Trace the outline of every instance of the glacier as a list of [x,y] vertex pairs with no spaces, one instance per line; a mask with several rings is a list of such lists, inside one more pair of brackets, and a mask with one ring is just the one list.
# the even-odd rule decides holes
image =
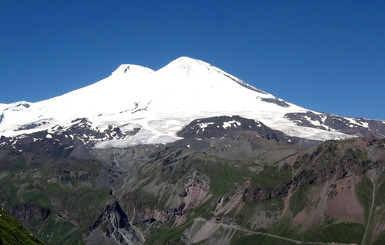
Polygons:
[[177,132],[194,119],[218,116],[229,116],[236,115],[261,122],[271,128],[282,132],[288,135],[314,140],[342,139],[353,136],[332,129],[326,130],[320,128],[300,126],[289,118],[284,116],[288,113],[305,113],[310,111],[316,114],[322,114],[293,104],[252,86],[216,67],[203,61],[182,56],[156,71],[146,67],[128,64],[120,65],[109,77],[90,85],[50,99],[33,103],[24,101],[8,104],[0,104],[0,135],[8,137],[14,137],[39,131],[57,132],[58,128],[70,127],[77,118],[86,118],[91,124],[93,129],[102,131],[111,126],[116,127],[125,132],[135,129],[140,129],[137,134],[126,136],[122,138],[97,142],[94,147],[122,147],[140,144],[163,144],[178,140]]

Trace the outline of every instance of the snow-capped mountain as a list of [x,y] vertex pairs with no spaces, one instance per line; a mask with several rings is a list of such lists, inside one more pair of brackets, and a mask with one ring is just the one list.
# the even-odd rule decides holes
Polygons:
[[[82,122],[84,127],[98,133],[94,135],[68,135],[68,137],[84,137],[96,144],[96,147],[123,146],[142,144],[152,144],[173,142],[180,138],[176,135],[181,129],[195,119],[222,116],[231,116],[235,115],[254,120],[290,136],[320,141],[358,136],[372,136],[383,137],[385,133],[385,123],[380,121],[343,117],[309,110],[285,101],[254,87],[210,64],[183,56],[156,71],[138,65],[121,65],[108,77],[98,82],[88,86],[51,99],[34,103],[20,102],[9,104],[0,104],[0,136],[11,137],[47,130],[47,136],[52,133],[61,133]],[[231,125],[235,127],[240,126],[240,122],[223,122],[222,128]],[[202,131],[209,124],[201,124]]]

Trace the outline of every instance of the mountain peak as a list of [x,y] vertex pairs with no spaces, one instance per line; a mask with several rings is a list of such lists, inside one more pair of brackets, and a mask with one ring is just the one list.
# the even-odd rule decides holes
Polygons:
[[171,62],[170,63],[170,64],[175,62],[181,64],[189,64],[200,63],[204,63],[208,64],[207,63],[200,60],[185,56],[182,56],[178,58]]
[[122,75],[134,72],[141,72],[149,74],[153,73],[154,71],[151,69],[143,66],[131,64],[121,64],[116,70],[112,72],[112,75]]
[[[274,129],[293,136],[314,140],[321,140],[350,137],[329,125],[331,121],[340,128],[344,126],[351,132],[360,126],[365,131],[370,122],[355,121],[351,119],[341,118],[339,124],[326,116],[286,102],[254,87],[210,64],[203,61],[184,56],[171,62],[159,70],[155,71],[139,65],[124,64],[119,66],[110,76],[96,83],[48,100],[34,103],[20,102],[13,104],[0,104],[0,134],[9,137],[46,130],[51,130],[58,125],[63,128],[73,124],[74,120],[85,117],[100,132],[111,127],[118,127],[127,137],[116,142],[124,146],[132,144],[150,144],[171,142],[178,139],[176,134],[184,125],[198,118],[205,118],[217,116],[230,116],[235,115],[250,119],[257,120]],[[127,136],[131,134],[133,130],[137,130],[135,135]]]
[[159,70],[160,71],[181,72],[189,76],[195,73],[205,72],[209,72],[213,71],[214,66],[210,64],[200,60],[184,56],[178,58],[171,62],[167,65]]

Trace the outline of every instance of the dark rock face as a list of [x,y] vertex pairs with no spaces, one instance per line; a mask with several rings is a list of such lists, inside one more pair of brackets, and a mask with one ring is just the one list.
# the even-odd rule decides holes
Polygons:
[[262,125],[254,120],[247,119],[237,116],[231,116],[233,117],[225,116],[221,117],[214,117],[202,119],[198,119],[193,121],[182,129],[176,136],[187,138],[202,138],[221,137],[228,133],[235,131],[244,130],[258,130],[256,129]]
[[275,104],[282,107],[290,107],[290,106],[286,101],[276,98],[261,98],[262,101]]
[[142,244],[145,242],[144,238],[142,234],[138,229],[131,225],[126,214],[122,209],[117,201],[116,202],[107,206],[94,224],[91,228],[92,232],[87,240],[87,244],[92,244],[99,243],[108,244]]
[[[334,176],[336,180],[343,179],[348,173],[352,173],[358,176],[364,175],[368,170],[377,168],[383,165],[383,149],[380,148],[384,143],[383,139],[370,140],[366,138],[358,139],[352,144],[347,141],[328,141],[315,148],[311,154],[305,154],[299,157],[292,167],[296,168],[297,163],[307,167],[302,169],[297,175],[293,176],[293,184],[303,186],[316,182],[319,183],[324,183],[332,177]],[[373,151],[378,154],[377,159],[369,157],[368,153]],[[363,145],[359,147],[355,145]]]
[[9,213],[14,217],[20,221],[33,220],[43,221],[44,220],[48,217],[51,212],[49,208],[38,207],[36,206],[24,203],[13,207],[11,208]]
[[[100,215],[98,219],[90,229],[94,229],[100,226],[104,221],[109,220],[110,220],[110,225],[112,226],[105,229],[106,233],[108,236],[112,234],[114,228],[129,228],[130,226],[127,216],[121,208],[118,202],[109,205],[105,208],[103,213]],[[111,230],[107,229],[111,228]]]
[[[108,140],[123,138],[131,135],[135,135],[140,129],[137,128],[130,132],[123,133],[119,128],[110,126],[105,131],[99,131],[93,128],[91,123],[85,118],[79,118],[71,122],[74,123],[70,128],[55,127],[49,132],[46,130],[14,137],[15,138],[1,136],[0,143],[5,143],[5,145],[14,149],[24,152],[30,152],[48,155],[51,157],[66,157],[70,156],[82,159],[89,159],[94,158],[88,153],[97,141]],[[24,130],[33,128],[46,123],[42,122],[38,125],[36,124],[24,125],[18,130]]]
[[16,130],[16,131],[20,131],[32,129],[46,124],[49,122],[46,121],[42,121],[37,123],[32,123],[23,125],[17,129]]
[[203,140],[194,138],[186,138],[174,142],[173,145],[175,145],[181,147],[186,147],[190,148],[194,150],[202,150],[207,148],[210,147],[210,143],[207,142]]
[[[310,127],[315,128],[319,128],[325,130],[327,130],[328,129],[324,126],[319,126],[322,125],[323,123],[323,118],[319,115],[309,111],[305,113],[288,113],[284,116],[287,118],[293,121],[299,126]],[[311,123],[311,121],[315,121],[319,123],[320,125],[316,125],[313,123]]]
[[0,125],[4,119],[4,115],[3,112],[0,116]]
[[330,129],[350,135],[353,135],[361,137],[370,137],[381,138],[385,137],[385,122],[377,120],[372,120],[360,118],[353,118],[351,121],[346,118],[332,114],[324,113],[317,114],[309,111],[305,113],[287,113],[285,117],[295,122],[297,125],[307,127],[317,128],[325,130],[330,130]]
[[[214,117],[202,119],[197,119],[193,121],[178,132],[177,136],[185,138],[185,140],[193,138],[200,139],[206,139],[214,137],[217,138],[236,132],[245,131],[250,131],[257,132],[262,138],[275,141],[286,144],[289,144],[305,146],[312,146],[317,145],[321,142],[318,141],[308,140],[296,137],[292,137],[285,134],[279,131],[271,129],[262,123],[254,120],[250,119],[243,118],[239,116],[223,116],[219,117]],[[202,147],[203,143],[198,144]]]

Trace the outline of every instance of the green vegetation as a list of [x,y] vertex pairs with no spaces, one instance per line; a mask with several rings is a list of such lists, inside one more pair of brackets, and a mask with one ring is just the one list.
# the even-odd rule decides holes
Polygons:
[[363,175],[361,180],[356,186],[356,194],[359,201],[365,211],[365,219],[367,222],[369,213],[370,206],[373,200],[372,199],[373,184],[372,183],[370,179],[365,175]]
[[259,235],[255,234],[251,235],[246,235],[242,232],[237,232],[231,241],[230,245],[253,245],[257,244],[270,245],[274,245],[278,244],[283,245],[291,245],[294,243],[284,240],[264,235]]
[[374,245],[380,245],[385,244],[385,232],[382,232],[379,236],[375,238],[375,240],[371,243]]
[[29,157],[21,154],[11,160],[0,162],[2,169],[3,176],[0,180],[0,197],[5,198],[2,200],[8,200],[5,204],[6,209],[20,214],[23,220],[23,224],[29,229],[39,236],[43,241],[53,244],[84,244],[84,239],[89,232],[88,228],[94,223],[106,203],[111,199],[108,188],[101,188],[96,186],[96,180],[98,172],[100,168],[100,163],[90,160],[82,160],[71,158],[52,158],[44,156],[31,154]]
[[351,223],[347,223],[343,222],[344,223],[330,224],[326,224],[322,226],[316,226],[306,231],[303,235],[303,240],[309,242],[317,241],[318,242],[330,242],[349,243],[353,243],[360,244],[365,228],[362,224]]
[[355,149],[349,148],[350,149],[346,150],[345,155],[358,162],[362,162],[363,161],[368,160],[366,153],[365,153],[359,149]]
[[2,207],[0,207],[0,244],[9,245],[28,245],[43,244],[43,242],[29,231],[21,224],[17,220],[10,216],[5,212],[4,212]]
[[64,220],[54,216],[55,215],[50,215],[41,225],[40,229],[41,231],[41,236],[47,243],[52,244],[79,244],[84,244],[84,239],[88,233],[87,229],[76,226]]
[[208,219],[209,219],[213,216],[213,212],[215,208],[215,203],[216,205],[215,201],[214,203],[215,197],[213,196],[208,200],[192,211],[188,214],[191,219],[197,218],[198,217],[202,217]]
[[307,207],[309,203],[308,196],[308,192],[314,184],[310,185],[309,183],[309,185],[301,186],[296,188],[292,195],[290,199],[290,210],[292,211],[293,215],[294,216],[295,216],[301,211]]
[[268,187],[270,188],[284,185],[291,180],[292,175],[290,167],[281,168],[280,170],[278,166],[270,165],[265,165],[262,172],[256,175],[255,175],[251,178],[251,182],[253,186]]
[[167,244],[174,245],[179,244],[183,244],[181,240],[182,235],[187,228],[192,224],[192,222],[188,222],[181,226],[167,229],[165,233],[165,229],[155,228],[151,229],[151,232],[146,239],[146,244],[159,245]]
[[139,189],[130,193],[128,203],[133,206],[130,208],[134,208],[138,210],[142,210],[145,208],[151,208],[155,209],[158,208],[162,209],[166,207],[160,205],[158,198],[154,195],[150,193],[147,193]]
[[380,177],[376,179],[376,191],[375,196],[376,196],[375,200],[375,204],[378,205],[383,205],[385,202],[385,174],[383,174],[379,176]]
[[253,217],[256,213],[260,213],[266,217],[266,219],[277,220],[284,207],[283,199],[279,197],[275,197],[264,201],[259,201],[250,203],[250,202],[245,203],[240,211],[236,213],[232,213],[236,211],[235,210],[228,215],[230,216],[234,215],[235,218],[242,227],[245,227],[251,230],[256,229],[251,224]]
[[220,196],[231,193],[236,191],[236,184],[240,185],[244,183],[252,177],[253,173],[246,168],[233,165],[227,161],[218,159],[218,161],[215,161],[204,164],[202,167],[203,172],[209,176],[210,180],[210,191],[216,196]]
[[[377,159],[382,155],[376,152],[366,153],[364,141],[348,140],[350,141],[329,141],[316,148],[279,160],[280,153],[271,157],[272,152],[261,150],[257,153],[249,151],[245,156],[234,150],[241,157],[227,156],[225,151],[211,156],[210,151],[200,152],[175,146],[166,146],[150,156],[146,156],[147,160],[119,192],[119,202],[132,224],[143,231],[147,244],[181,244],[186,235],[186,231],[194,233],[203,225],[206,220],[220,225],[208,231],[209,238],[201,241],[197,244],[214,243],[226,237],[231,238],[231,244],[293,244],[277,236],[306,242],[333,243],[360,243],[367,226],[368,236],[378,229],[377,223],[382,224],[385,199],[385,177],[383,169],[383,162],[367,158],[375,153]],[[92,226],[108,203],[114,198],[108,188],[101,187],[115,180],[114,187],[118,186],[123,170],[117,178],[99,180],[101,176],[111,177],[117,169],[108,169],[111,173],[101,172],[101,163],[87,160],[51,158],[37,155],[27,156],[15,153],[12,159],[0,163],[0,199],[4,200],[6,209],[20,215],[25,226],[50,244],[84,244]],[[328,193],[335,195],[342,193],[337,181],[349,181],[351,177],[362,179],[355,187],[356,195],[365,212],[366,224],[372,202],[373,184],[366,174],[369,167],[375,169],[377,174],[374,212],[376,216],[368,226],[354,223],[346,223],[333,212],[333,218],[327,216],[328,201],[334,200]],[[301,224],[298,215],[302,211],[310,211],[322,200],[325,208],[313,214],[312,218]],[[175,221],[182,212],[186,221],[182,226],[174,227]],[[282,214],[289,189],[291,192],[288,212]],[[385,243],[385,234],[370,239],[378,244]],[[216,216],[215,210],[220,200],[223,200],[221,213]],[[319,195],[311,192],[321,186],[327,189]],[[195,221],[200,223],[192,228],[196,218],[202,218]],[[183,207],[184,200],[192,201]],[[185,186],[189,185],[189,192],[185,192]],[[49,210],[43,216],[39,213]],[[104,230],[109,229],[104,223]],[[191,208],[198,203],[197,207]]]
[[299,231],[298,231],[300,227],[299,227],[294,224],[293,223],[291,219],[287,218],[283,218],[275,224],[270,228],[266,230],[267,233],[276,234],[287,238],[298,239],[299,237]]

